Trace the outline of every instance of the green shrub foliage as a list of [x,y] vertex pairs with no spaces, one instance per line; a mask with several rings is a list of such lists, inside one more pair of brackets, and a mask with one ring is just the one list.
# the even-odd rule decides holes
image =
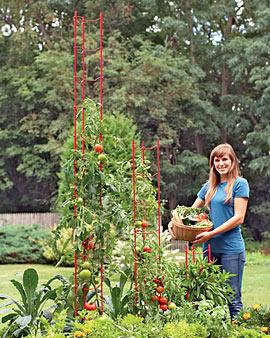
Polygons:
[[1,240],[0,251],[0,264],[21,263],[45,263],[46,261],[43,255],[43,250],[42,246],[39,241],[48,237],[49,231],[45,229],[38,225],[29,226],[19,225],[11,225],[7,226],[0,227],[0,236]]

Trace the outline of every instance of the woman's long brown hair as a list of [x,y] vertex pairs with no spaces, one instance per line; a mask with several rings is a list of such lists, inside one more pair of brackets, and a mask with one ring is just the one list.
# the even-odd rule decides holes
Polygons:
[[232,203],[232,196],[233,186],[236,178],[240,176],[239,162],[235,153],[231,145],[224,143],[226,144],[221,144],[214,148],[211,153],[209,163],[210,168],[209,179],[209,185],[208,190],[205,197],[205,206],[209,206],[212,199],[217,189],[217,186],[220,182],[220,175],[215,168],[214,163],[214,157],[221,157],[225,155],[229,156],[232,162],[232,166],[228,176],[228,183],[225,190],[226,192],[226,196],[225,203]]

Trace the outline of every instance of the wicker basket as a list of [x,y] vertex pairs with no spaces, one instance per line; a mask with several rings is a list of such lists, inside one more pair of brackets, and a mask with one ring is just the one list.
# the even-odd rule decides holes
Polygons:
[[212,225],[208,226],[210,227],[189,226],[184,225],[181,218],[180,219],[176,213],[174,213],[171,221],[169,224],[170,227],[172,227],[173,234],[174,234],[176,239],[178,240],[191,241],[191,242],[195,240],[196,236],[201,233],[206,231],[210,231],[212,229]]

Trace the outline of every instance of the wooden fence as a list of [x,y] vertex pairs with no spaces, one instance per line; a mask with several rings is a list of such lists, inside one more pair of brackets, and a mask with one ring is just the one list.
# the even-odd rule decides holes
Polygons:
[[37,224],[41,225],[45,227],[51,227],[57,223],[59,219],[59,215],[56,213],[3,213],[1,214],[0,215],[0,226],[11,225],[30,225]]

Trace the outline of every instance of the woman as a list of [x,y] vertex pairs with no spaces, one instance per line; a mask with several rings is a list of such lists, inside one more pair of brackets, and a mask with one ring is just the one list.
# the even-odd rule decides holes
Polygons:
[[[202,233],[196,236],[194,244],[204,244],[204,251],[210,242],[211,247],[212,257],[216,260],[216,264],[221,265],[222,269],[235,275],[228,280],[235,293],[231,298],[231,302],[229,305],[230,314],[231,318],[235,317],[243,307],[241,296],[242,279],[245,260],[245,247],[240,227],[244,220],[248,203],[249,193],[249,186],[247,180],[241,177],[236,155],[232,147],[228,144],[220,144],[212,150],[210,157],[210,169],[209,180],[202,186],[192,207],[197,208],[205,206],[209,207],[210,211],[210,216],[214,226],[212,231]],[[170,228],[170,234],[174,237],[172,232]]]

